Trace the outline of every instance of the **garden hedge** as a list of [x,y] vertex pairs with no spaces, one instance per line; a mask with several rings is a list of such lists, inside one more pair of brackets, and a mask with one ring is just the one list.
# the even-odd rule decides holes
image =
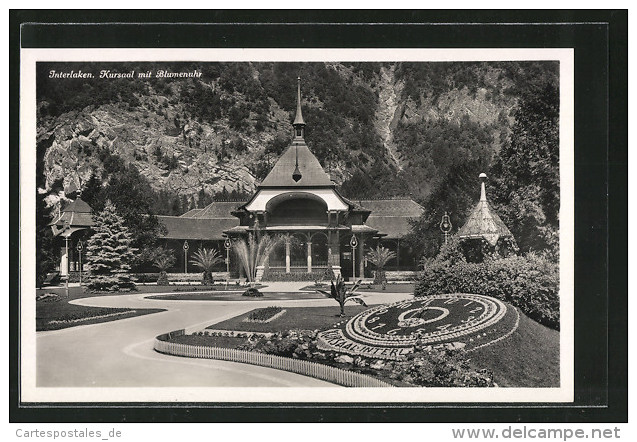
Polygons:
[[488,259],[481,263],[469,263],[462,261],[453,262],[440,260],[431,261],[425,266],[415,290],[415,296],[425,296],[443,293],[471,293],[489,296],[505,301],[517,307],[529,317],[546,326],[558,330],[560,317],[559,306],[559,270],[557,264],[541,257],[530,254],[526,256],[516,256],[499,259]]

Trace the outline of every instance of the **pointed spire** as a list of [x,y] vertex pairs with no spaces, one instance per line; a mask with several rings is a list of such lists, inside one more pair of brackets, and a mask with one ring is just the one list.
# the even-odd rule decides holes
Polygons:
[[304,131],[305,123],[303,119],[301,107],[301,102],[300,81],[300,77],[297,77],[297,107],[295,119],[293,123],[295,130],[295,138],[304,138]]
[[486,196],[485,182],[487,178],[487,176],[485,173],[481,173],[479,176],[481,183],[481,190],[480,201],[487,201]]

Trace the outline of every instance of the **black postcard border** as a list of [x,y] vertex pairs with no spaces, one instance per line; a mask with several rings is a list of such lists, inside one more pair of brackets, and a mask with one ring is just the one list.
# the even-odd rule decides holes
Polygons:
[[[10,15],[10,83],[9,202],[10,214],[9,247],[11,264],[9,286],[10,354],[9,405],[11,422],[512,422],[627,422],[627,414],[627,78],[627,10],[530,11],[500,10],[398,11],[149,11],[11,10]],[[575,55],[575,402],[566,404],[316,404],[237,404],[149,404],[27,404],[19,400],[19,78],[20,48],[173,47],[472,47],[574,47]]]

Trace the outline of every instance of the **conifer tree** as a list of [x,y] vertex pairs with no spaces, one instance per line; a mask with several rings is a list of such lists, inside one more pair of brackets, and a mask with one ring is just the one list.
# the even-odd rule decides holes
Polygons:
[[132,236],[129,230],[124,224],[124,219],[117,212],[115,207],[111,201],[107,200],[103,211],[94,216],[95,224],[93,228],[94,233],[87,242],[87,262],[89,270],[87,287],[91,290],[106,291],[116,291],[122,289],[130,289],[135,288],[129,273],[136,249],[131,246]]

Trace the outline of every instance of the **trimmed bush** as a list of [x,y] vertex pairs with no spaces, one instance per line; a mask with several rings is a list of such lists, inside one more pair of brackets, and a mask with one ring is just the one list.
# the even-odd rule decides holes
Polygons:
[[251,287],[253,288],[248,288],[242,295],[242,296],[253,297],[262,297],[265,295],[255,288]]
[[131,274],[132,279],[136,282],[139,283],[154,283],[158,282],[159,278],[159,273],[134,273],[136,274]]
[[559,270],[557,265],[546,259],[532,254],[517,256],[499,259],[487,260],[481,263],[470,263],[460,260],[452,261],[436,259],[427,264],[415,289],[414,296],[426,296],[443,293],[474,293],[493,297],[508,302],[536,321],[548,327],[559,330]]

